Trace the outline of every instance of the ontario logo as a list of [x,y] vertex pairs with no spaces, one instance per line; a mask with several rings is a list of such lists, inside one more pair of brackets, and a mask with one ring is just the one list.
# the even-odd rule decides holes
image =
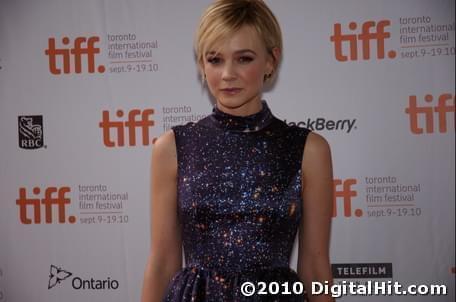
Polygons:
[[55,265],[51,265],[49,274],[48,289],[49,290],[63,283],[63,282],[71,277],[71,285],[73,289],[78,290],[115,290],[119,288],[119,282],[116,280],[109,277],[102,279],[88,278],[84,278],[77,276],[72,277],[73,273]]
[[63,281],[72,276],[72,273],[65,270],[54,265],[51,265],[50,268],[49,278],[48,285],[48,289],[50,289],[61,283]]
[[23,149],[38,149],[44,147],[43,122],[43,115],[33,115],[31,116],[18,116],[18,127],[19,147]]

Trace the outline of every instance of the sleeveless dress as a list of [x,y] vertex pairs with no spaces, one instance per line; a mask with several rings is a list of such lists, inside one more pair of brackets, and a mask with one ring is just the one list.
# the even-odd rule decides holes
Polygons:
[[[293,293],[292,284],[300,280],[296,272],[289,267],[289,261],[300,220],[302,207],[301,186],[301,166],[304,146],[310,130],[296,126],[290,126],[273,116],[266,101],[262,100],[262,110],[249,116],[237,116],[226,113],[214,106],[211,114],[198,121],[172,127],[175,135],[178,166],[178,216],[181,226],[185,263],[185,267],[174,275],[165,293],[163,301],[179,302],[202,301],[305,301],[305,295],[275,294],[243,296],[240,290],[242,283],[246,281],[252,282],[259,291],[258,281],[288,283],[288,291]],[[286,287],[280,286],[280,292],[285,291]]]

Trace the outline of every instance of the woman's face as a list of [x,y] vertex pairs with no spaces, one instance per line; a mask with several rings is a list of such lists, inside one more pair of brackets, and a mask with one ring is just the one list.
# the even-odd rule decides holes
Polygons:
[[235,112],[241,114],[251,114],[251,111],[258,111],[258,106],[261,106],[261,94],[263,86],[265,74],[271,73],[273,69],[273,61],[272,56],[267,53],[265,45],[252,27],[244,26],[230,37],[213,46],[215,49],[210,49],[203,55],[203,70],[206,76],[207,83],[210,91],[217,101],[219,108],[224,109],[229,112]]

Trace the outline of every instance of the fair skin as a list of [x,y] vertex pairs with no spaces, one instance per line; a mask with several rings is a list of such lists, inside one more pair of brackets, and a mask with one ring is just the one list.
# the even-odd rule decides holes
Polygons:
[[177,207],[177,160],[174,133],[170,130],[161,135],[156,141],[153,148],[151,164],[151,205],[150,209],[151,221],[151,251],[148,258],[144,276],[141,302],[161,302],[167,286],[174,274],[178,272],[182,267],[182,246],[180,228],[176,213]]
[[[217,106],[220,110],[234,115],[243,116],[252,114],[261,110],[261,93],[264,83],[264,75],[272,72],[274,68],[274,58],[268,54],[266,48],[253,28],[244,26],[231,37],[222,41],[213,47],[219,51],[209,49],[203,56],[203,60],[200,64],[203,73],[206,75],[208,87],[211,93],[217,101]],[[279,49],[274,48],[275,57],[279,57]]]
[[[201,71],[206,75],[208,87],[217,102],[217,107],[227,113],[240,116],[251,115],[261,110],[261,94],[264,83],[264,75],[274,71],[276,61],[280,54],[280,50],[276,48],[271,53],[267,52],[263,42],[252,28],[246,26],[214,46],[214,50],[209,49],[203,56],[203,60],[200,64]],[[176,213],[177,201],[177,158],[173,130],[168,130],[156,141],[152,155],[151,186],[151,250],[145,272],[142,296],[142,302],[150,302],[161,301],[171,277],[182,268],[182,240]],[[302,179],[303,215],[299,229],[299,248],[297,273],[307,289],[311,289],[311,281],[332,281],[329,259],[329,242],[332,207],[332,165],[329,145],[323,137],[310,132],[303,152],[302,167]],[[331,297],[321,295],[317,296],[309,296],[311,302],[334,301]]]
[[330,148],[326,140],[321,136],[315,133],[309,133],[303,153],[302,166],[302,184],[303,214],[299,228],[299,241],[297,271],[298,275],[308,290],[309,300],[312,302],[335,301],[332,297],[324,295],[310,296],[311,285],[314,280],[323,283],[327,281],[332,285],[332,275],[329,256],[329,249],[330,229],[332,213],[333,191],[333,184],[332,165]]

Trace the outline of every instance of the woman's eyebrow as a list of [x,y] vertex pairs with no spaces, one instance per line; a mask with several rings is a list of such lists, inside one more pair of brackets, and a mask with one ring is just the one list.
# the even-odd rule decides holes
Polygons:
[[243,49],[235,51],[235,55],[236,54],[246,53],[249,52],[255,55],[256,55],[256,52],[250,49]]
[[[233,53],[237,55],[240,54],[247,53],[251,53],[255,55],[256,55],[256,52],[250,49],[241,49],[236,51]],[[209,56],[208,55],[212,56],[216,55],[220,55],[220,53],[215,51],[210,51],[206,52],[205,56]]]

